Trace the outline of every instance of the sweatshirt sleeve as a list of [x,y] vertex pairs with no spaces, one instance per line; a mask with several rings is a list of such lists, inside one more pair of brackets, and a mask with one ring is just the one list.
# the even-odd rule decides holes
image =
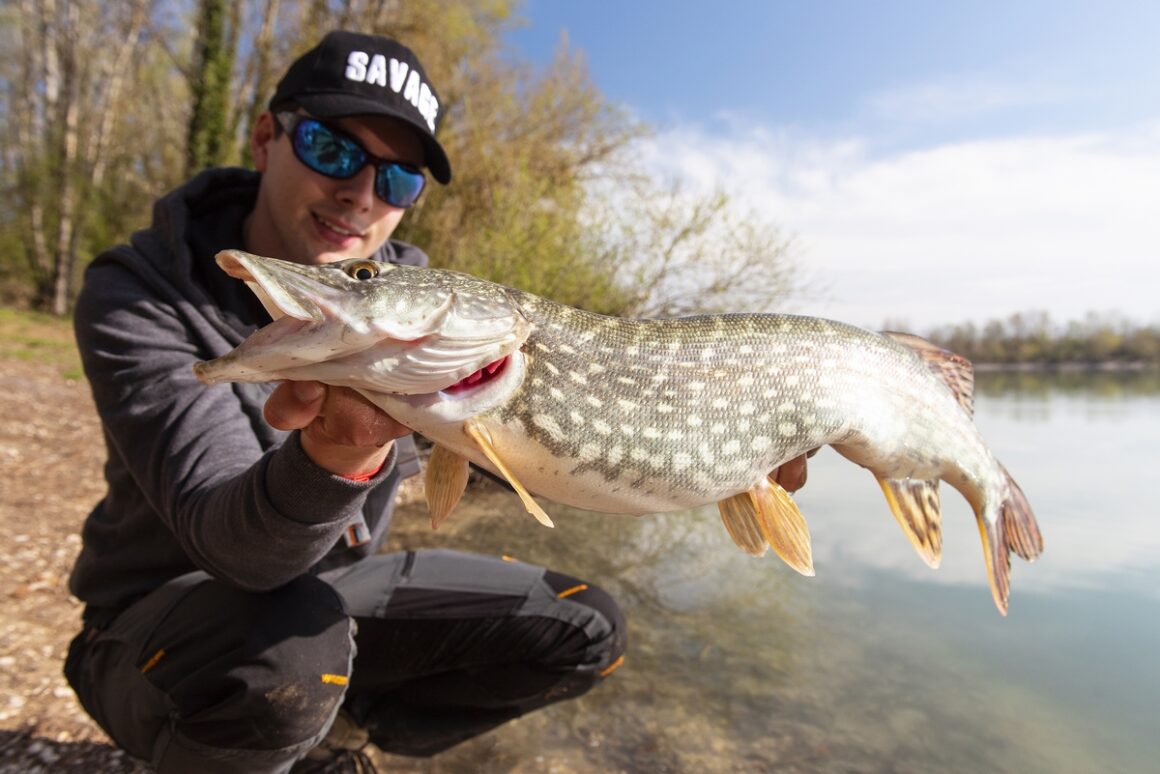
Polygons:
[[[359,518],[368,493],[385,480],[396,463],[394,450],[381,471],[368,482],[354,482],[332,474],[313,463],[302,450],[297,433],[284,434],[267,427],[260,412],[271,385],[202,385],[194,376],[191,365],[222,345],[207,345],[214,331],[188,304],[167,302],[143,280],[118,262],[108,261],[90,266],[75,312],[76,334],[84,366],[107,439],[112,470],[107,506],[116,506],[120,488],[133,487],[172,534],[194,564],[220,579],[251,590],[275,588],[308,570],[337,542],[347,524]],[[136,500],[136,491],[123,500]]]

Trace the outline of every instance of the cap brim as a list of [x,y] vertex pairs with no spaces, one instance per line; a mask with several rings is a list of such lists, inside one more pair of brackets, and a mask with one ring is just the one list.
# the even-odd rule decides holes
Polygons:
[[292,101],[317,118],[340,118],[352,116],[389,116],[415,128],[425,147],[426,166],[437,181],[442,184],[450,183],[452,176],[449,160],[443,148],[431,133],[426,125],[418,122],[409,116],[393,110],[379,102],[346,94],[317,93],[296,95]]

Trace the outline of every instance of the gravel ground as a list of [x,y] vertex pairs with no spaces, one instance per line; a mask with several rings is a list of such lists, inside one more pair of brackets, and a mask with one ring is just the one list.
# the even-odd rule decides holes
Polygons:
[[103,443],[86,384],[61,377],[59,367],[6,358],[0,361],[0,493],[0,543],[5,561],[0,562],[0,710],[0,772],[128,772],[136,770],[81,709],[60,671],[69,642],[79,627],[81,606],[67,591],[67,576],[80,546],[79,530],[86,514],[102,493]]
[[[46,364],[0,355],[0,525],[0,554],[6,559],[0,563],[0,774],[28,774],[32,772],[76,772],[108,774],[142,771],[116,747],[80,707],[61,671],[69,642],[79,629],[82,605],[67,591],[67,577],[80,547],[80,532],[85,516],[105,492],[101,469],[104,459],[102,436],[86,383],[61,376],[61,364]],[[444,761],[417,761],[371,752],[379,766],[395,771],[467,771],[466,760],[444,756]]]

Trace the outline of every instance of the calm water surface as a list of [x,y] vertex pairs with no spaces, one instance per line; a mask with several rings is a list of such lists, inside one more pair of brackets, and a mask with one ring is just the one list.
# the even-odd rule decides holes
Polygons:
[[811,526],[817,578],[802,578],[771,556],[752,560],[733,547],[714,509],[637,519],[548,508],[559,527],[549,532],[521,514],[513,495],[478,496],[449,536],[418,529],[415,515],[405,515],[400,546],[443,545],[506,553],[600,583],[619,599],[631,622],[629,659],[614,677],[588,696],[521,720],[428,762],[395,761],[408,771],[1152,772],[1160,768],[1160,378],[1155,375],[1041,377],[980,375],[976,420],[995,453],[1016,477],[1036,510],[1045,538],[1046,554],[1033,565],[1014,557],[1010,614],[1003,619],[992,606],[975,519],[957,492],[943,486],[944,555],[941,569],[927,569],[900,533],[871,475],[826,449],[811,461],[810,482],[796,497]]

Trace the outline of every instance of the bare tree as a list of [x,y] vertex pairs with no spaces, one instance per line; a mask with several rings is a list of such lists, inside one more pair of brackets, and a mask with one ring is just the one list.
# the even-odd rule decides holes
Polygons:
[[304,0],[292,4],[278,0],[127,0],[15,0],[0,9],[0,105],[10,140],[1,150],[0,271],[22,283],[37,305],[60,313],[67,311],[77,268],[94,252],[125,238],[148,217],[148,203],[197,168],[248,160],[246,139],[283,69],[326,31],[343,26],[397,37],[417,52],[440,94],[441,142],[454,163],[453,185],[433,185],[407,216],[397,236],[426,248],[434,263],[514,285],[578,306],[615,314],[670,314],[711,309],[768,307],[790,289],[789,244],[768,221],[743,212],[723,194],[696,196],[662,186],[632,164],[632,143],[646,131],[628,112],[604,98],[590,80],[582,54],[561,41],[558,56],[544,69],[513,61],[502,45],[504,32],[518,21],[513,0]]
[[[19,211],[25,213],[25,222],[17,222],[17,230],[22,236],[31,273],[37,284],[38,295],[44,295],[43,283],[51,276],[52,260],[47,240],[45,205],[47,198],[48,156],[39,152],[44,141],[49,114],[53,113],[59,92],[59,81],[55,64],[56,48],[47,45],[50,32],[43,3],[35,0],[20,0],[21,33],[25,43],[18,71],[10,86],[15,86],[9,100],[9,118],[15,126],[19,149],[11,149],[10,174],[15,181],[14,192],[24,206]],[[42,88],[37,97],[37,84]]]
[[35,303],[43,309],[62,315],[68,311],[78,260],[78,246],[88,222],[88,204],[105,177],[116,110],[125,82],[125,73],[150,9],[150,0],[138,0],[111,8],[95,2],[59,2],[55,0],[21,0],[22,32],[24,36],[18,78],[9,87],[18,90],[18,108],[9,110],[7,118],[21,146],[13,156],[14,193],[25,216],[20,223],[29,268],[36,284]]

